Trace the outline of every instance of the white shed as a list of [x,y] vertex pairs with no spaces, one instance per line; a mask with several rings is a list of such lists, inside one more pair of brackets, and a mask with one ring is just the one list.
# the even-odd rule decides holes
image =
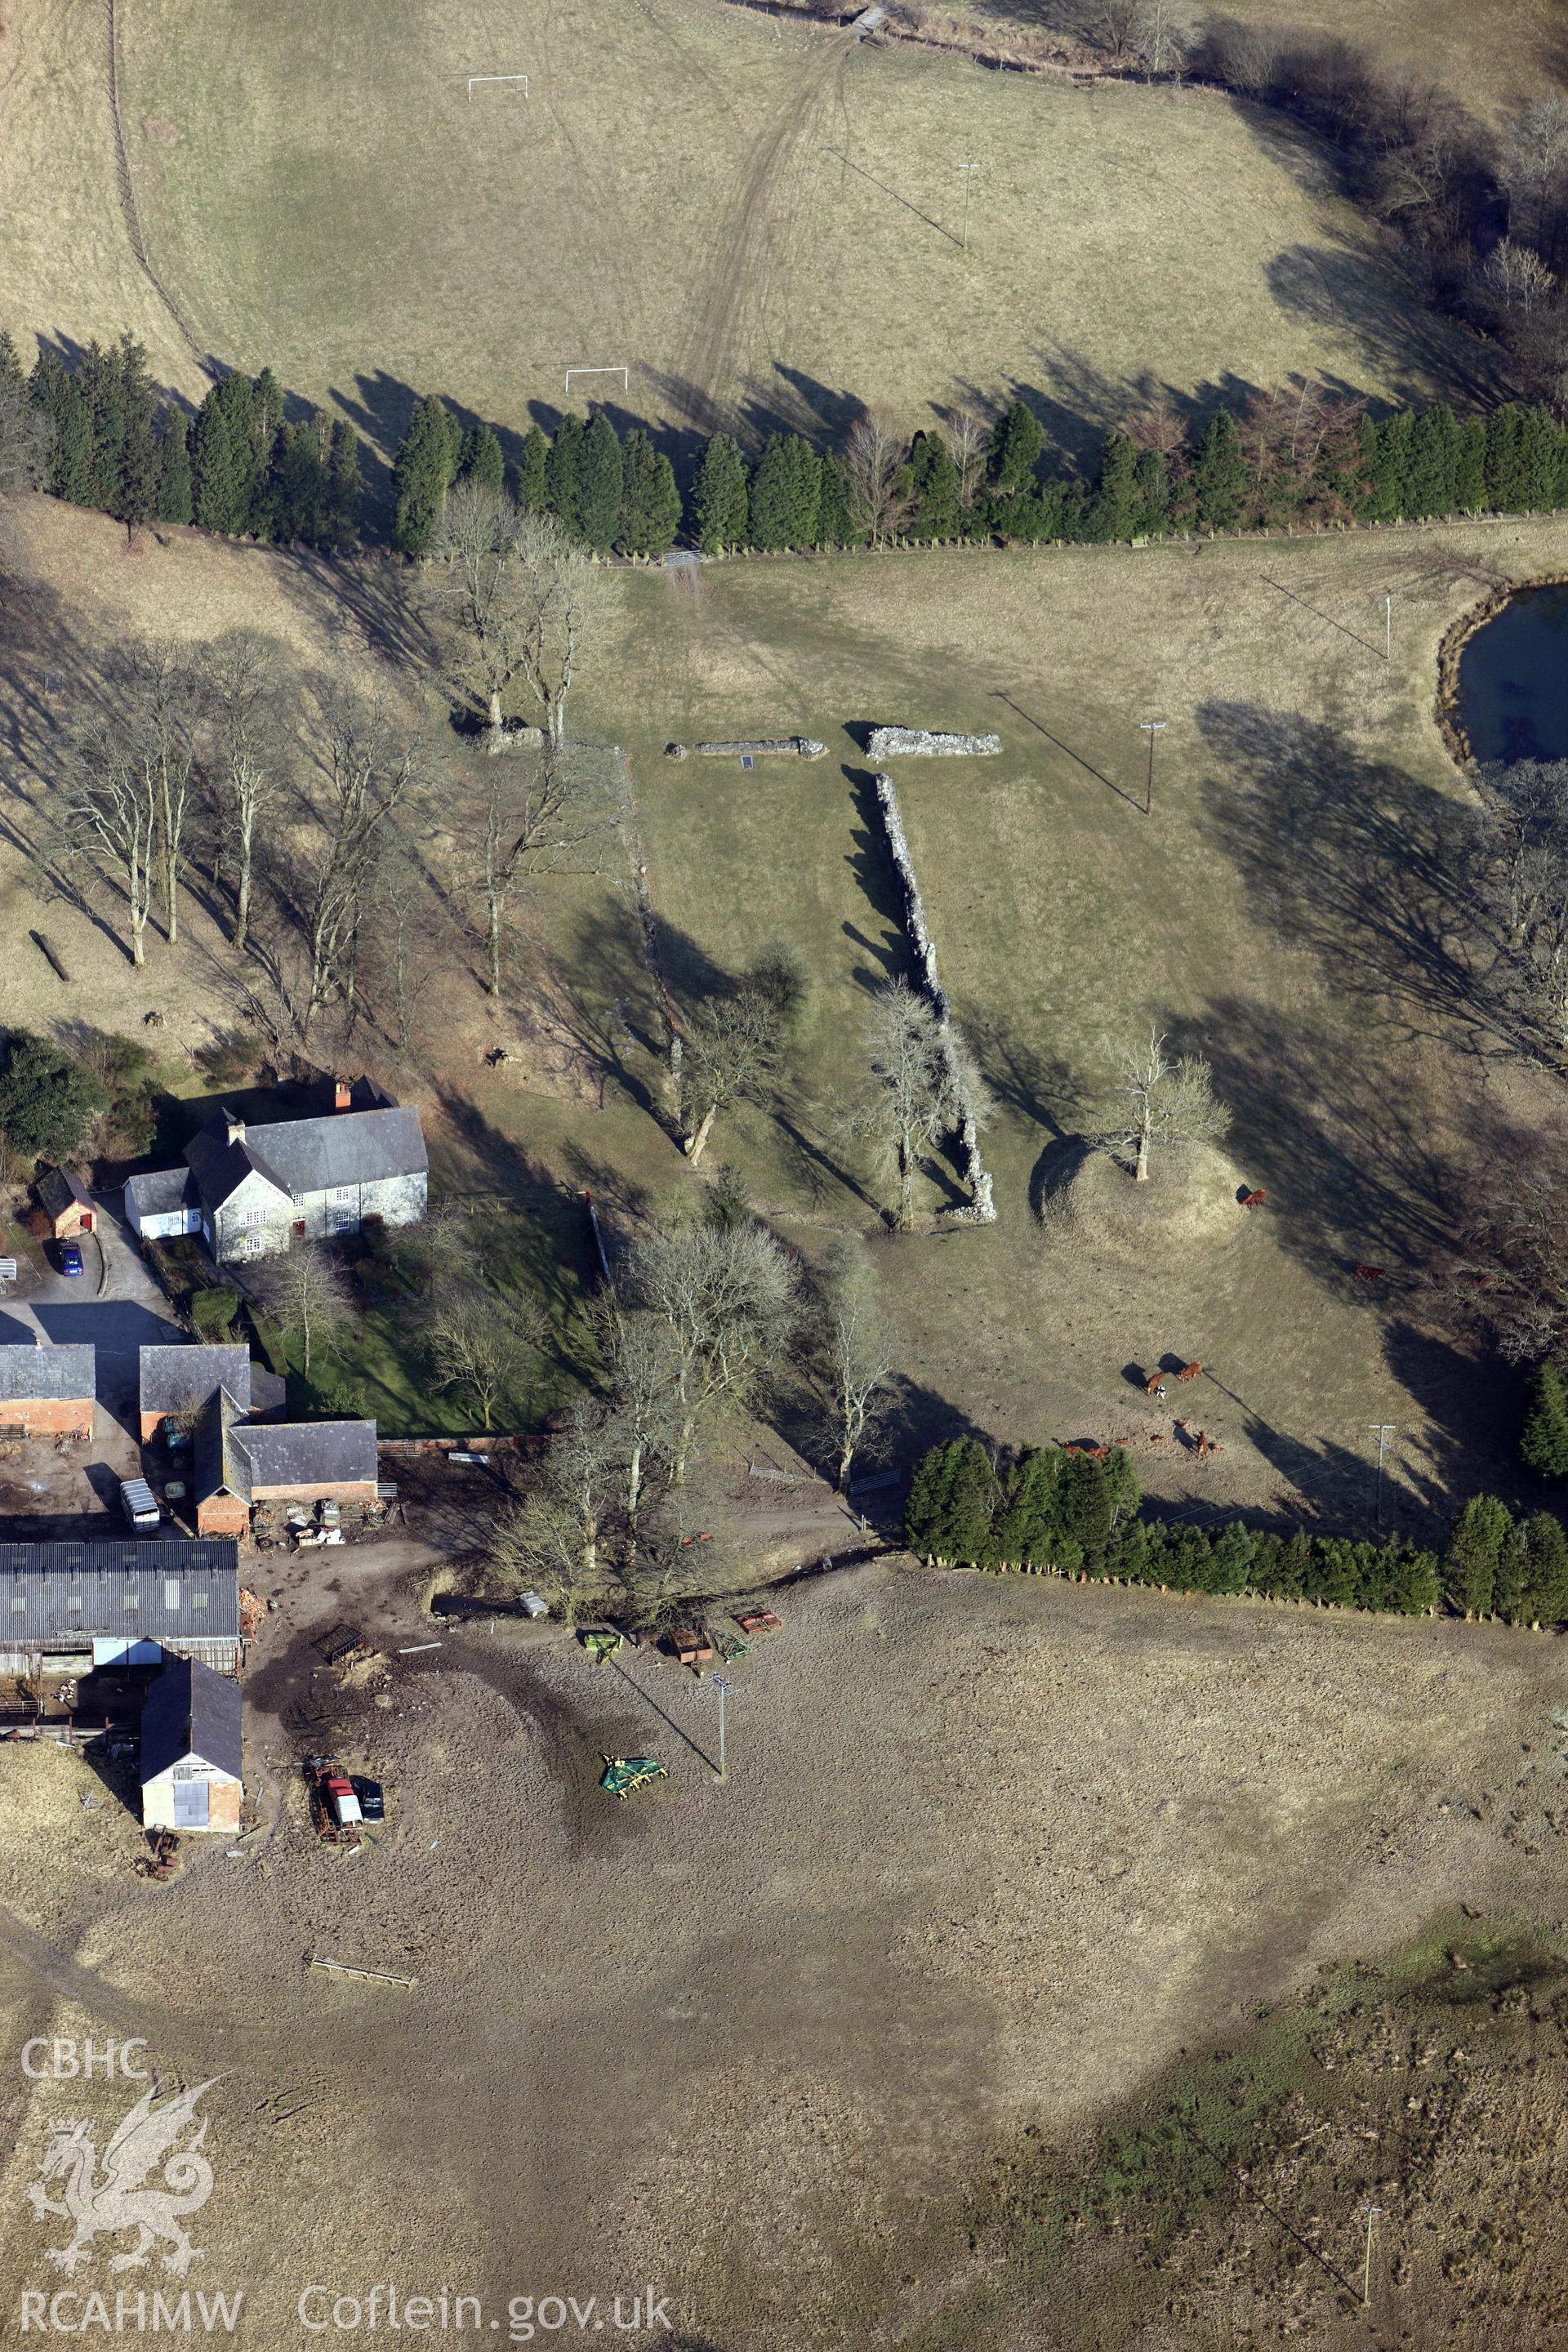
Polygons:
[[242,1698],[239,1685],[193,1660],[177,1658],[150,1685],[143,1705],[141,1733],[142,1818],[148,1829],[235,1832],[238,1828],[241,1794]]
[[201,1203],[190,1169],[183,1167],[155,1171],[128,1179],[123,1188],[127,1222],[140,1237],[163,1240],[201,1232]]

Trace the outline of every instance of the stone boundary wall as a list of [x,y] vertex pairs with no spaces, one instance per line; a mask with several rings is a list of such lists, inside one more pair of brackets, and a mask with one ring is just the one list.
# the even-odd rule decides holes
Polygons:
[[[890,776],[879,772],[873,781],[889,848],[905,896],[905,930],[920,968],[921,989],[937,1017],[944,1055],[949,1056],[953,1028],[948,999],[938,976],[937,961]],[[996,1222],[992,1177],[984,1167],[979,1150],[976,1120],[967,1110],[959,1129],[960,1155],[973,1198],[969,1205],[943,1213],[950,1222],[976,1223]]]
[[876,761],[897,756],[938,756],[953,757],[998,755],[1003,748],[998,734],[973,735],[895,727],[880,727],[871,730],[868,755]]

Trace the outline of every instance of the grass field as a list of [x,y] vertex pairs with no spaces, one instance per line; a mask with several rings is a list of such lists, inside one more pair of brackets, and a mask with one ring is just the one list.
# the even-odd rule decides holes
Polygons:
[[[1484,349],[1424,315],[1397,259],[1337,192],[1331,164],[1282,121],[1215,95],[1031,83],[906,48],[879,49],[706,0],[565,0],[522,28],[480,0],[391,0],[374,18],[289,0],[237,21],[194,0],[144,0],[121,11],[121,111],[148,250],[203,347],[226,364],[273,364],[291,392],[338,404],[384,452],[400,435],[413,391],[435,388],[514,433],[561,409],[568,365],[626,363],[626,408],[680,436],[714,422],[840,424],[851,394],[919,422],[931,405],[1030,391],[1070,447],[1161,385],[1186,397],[1308,371],[1385,396],[1471,391],[1485,378]],[[8,132],[0,188],[11,222],[3,314],[9,324],[79,340],[130,325],[147,338],[157,366],[193,393],[201,381],[152,289],[137,276],[120,231],[98,23],[54,0],[17,0],[6,44]],[[530,98],[465,89],[470,71],[529,70]],[[960,245],[963,158],[981,157],[968,251]],[[576,381],[572,406],[618,384]]]
[[[766,931],[796,939],[823,979],[797,1097],[779,1118],[746,1112],[713,1150],[734,1152],[796,1239],[837,1222],[874,1233],[875,1218],[832,1136],[832,1107],[855,1083],[857,1029],[867,987],[905,963],[855,728],[873,719],[1000,730],[1004,756],[985,763],[896,762],[901,803],[945,981],[1003,1106],[991,1143],[1002,1221],[993,1231],[875,1242],[905,1341],[904,1370],[928,1416],[999,1435],[1127,1437],[1156,1489],[1197,1497],[1302,1495],[1332,1517],[1368,1510],[1368,1424],[1391,1422],[1405,1508],[1508,1472],[1512,1386],[1430,1336],[1411,1276],[1447,1229],[1452,1177],[1485,1118],[1535,1117],[1540,1087],[1470,1025],[1454,950],[1464,886],[1446,846],[1467,795],[1432,723],[1436,646],[1445,625],[1495,578],[1557,570],[1568,543],[1562,525],[1500,525],[1317,541],[1079,554],[724,566],[693,600],[650,580],[627,583],[625,672],[637,695],[604,697],[604,718],[632,747],[652,888],[678,969],[736,968]],[[1155,1024],[1209,1057],[1236,1120],[1227,1148],[1238,1179],[1268,1190],[1268,1210],[1248,1217],[1222,1196],[1207,1226],[1131,1248],[1110,1227],[1041,1216],[1102,1110],[1121,1045]],[[1126,1376],[1171,1354],[1208,1368],[1192,1403],[1223,1454],[1202,1469],[1175,1451]],[[828,740],[833,762],[739,772],[662,757],[662,738],[795,731]],[[1152,818],[1142,818],[1144,715],[1165,719]],[[1394,596],[1394,660],[1383,659],[1384,591]],[[1350,1270],[1363,1261],[1389,1269],[1376,1297]]]
[[[1447,623],[1498,582],[1568,569],[1568,526],[1507,521],[1303,541],[984,556],[926,554],[710,566],[695,594],[650,575],[616,574],[619,616],[578,710],[586,730],[628,747],[641,846],[678,996],[779,934],[805,949],[819,984],[803,1049],[777,1106],[745,1108],[720,1129],[709,1160],[735,1159],[760,1202],[809,1254],[840,1227],[866,1235],[899,1336],[899,1453],[967,1425],[998,1440],[1125,1437],[1152,1493],[1196,1506],[1275,1502],[1359,1525],[1372,1504],[1369,1425],[1394,1424],[1389,1510],[1424,1528],[1460,1493],[1512,1478],[1513,1383],[1432,1333],[1415,1274],[1447,1228],[1455,1171],[1477,1142],[1542,1116],[1546,1087],[1473,1024],[1463,984],[1463,872],[1450,839],[1468,796],[1433,724],[1436,646]],[[530,1273],[565,1332],[587,1263],[579,1189],[631,1215],[699,1185],[661,1124],[657,1028],[630,893],[589,883],[545,901],[537,969],[498,1024],[457,961],[440,979],[441,1024],[398,1083],[425,1105],[442,1182],[545,1202]],[[945,978],[1002,1106],[988,1142],[1001,1216],[994,1230],[885,1236],[875,1190],[836,1138],[834,1111],[857,1081],[858,1026],[868,986],[902,965],[890,877],[875,828],[858,730],[879,718],[1000,730],[1003,757],[979,765],[903,763],[898,784]],[[396,635],[395,573],[374,562],[345,572],[178,535],[128,560],[110,524],[39,502],[26,509],[12,614],[7,722],[23,758],[40,726],[38,680],[128,625],[204,631],[243,614],[293,642],[302,663],[373,670],[375,641]],[[1226,1148],[1238,1179],[1268,1190],[1267,1210],[1246,1216],[1222,1193],[1197,1227],[1137,1237],[1066,1180],[1103,1106],[1120,1045],[1154,1022],[1209,1057],[1236,1122]],[[31,876],[6,852],[7,1005],[46,1025],[120,1001],[128,1028],[162,1009],[171,1052],[235,1022],[234,977],[199,908],[177,963],[157,948],[131,992],[114,926],[55,904],[42,917],[79,977],[68,996],[27,937],[40,919]],[[566,1090],[484,1063],[555,974],[584,1080]],[[1205,1362],[1208,1377],[1184,1402],[1222,1451],[1198,1466],[1127,1378],[1169,1354]],[[829,742],[827,761],[736,768],[663,756],[667,740],[800,730]],[[1153,816],[1143,819],[1142,716],[1164,718]],[[1394,660],[1381,646],[1384,592],[1394,596]],[[1364,1261],[1389,1271],[1375,1292],[1350,1272]],[[956,1197],[933,1177],[923,1207]]]
[[[1237,2138],[1339,2261],[1358,2244],[1355,2206],[1374,2192],[1388,2214],[1373,2280],[1386,2296],[1410,2262],[1450,2345],[1489,2346],[1517,2284],[1477,2231],[1476,2166],[1510,2164],[1511,2204],[1544,2264],[1559,2244],[1550,2164],[1531,2176],[1526,2151],[1553,2146],[1563,2085],[1550,2020],[1529,2080],[1494,2081],[1499,2031],[1529,2042],[1530,2022],[1467,2007],[1405,2079],[1366,2049],[1397,1989],[1317,1977],[1400,1945],[1460,1909],[1549,1921],[1564,1909],[1563,1842],[1542,1825],[1556,1755],[1554,1645],[1500,1628],[1413,1624],[872,1566],[788,1595],[785,1629],[735,1668],[726,1789],[712,1782],[713,1694],[647,1657],[595,1674],[559,1631],[422,1621],[409,1545],[254,1564],[269,1612],[247,1678],[247,1777],[262,1828],[232,1862],[217,1839],[166,1889],[132,1877],[138,1827],[79,1759],[0,1748],[0,2032],[12,2051],[29,2035],[142,2035],[163,2080],[205,2083],[214,2194],[191,2227],[204,2257],[189,2284],[247,2296],[241,2340],[270,2352],[310,2341],[295,2317],[300,2290],[478,2293],[498,2313],[511,2296],[662,2292],[681,2352],[849,2352],[849,2347],[1147,2347],[1166,2295],[1190,2293],[1207,2321],[1245,2293],[1252,2319],[1303,2315],[1335,2347],[1336,2305],[1229,2181],[1205,2184],[1156,2143],[1119,2213],[1114,2178],[1185,2088],[1201,2127]],[[132,2095],[118,2082],[26,2083],[14,2068],[5,2089],[0,2289],[102,2286],[110,2235],[76,2282],[57,2278],[25,2198],[52,2120],[90,2116],[99,2149]],[[387,1822],[356,1856],[321,1846],[307,1822],[299,1757],[324,1747],[387,1784]],[[310,1643],[346,1614],[384,1651],[369,1675],[338,1686]],[[622,1808],[595,1788],[601,1751],[658,1754],[669,1779]],[[1192,2229],[1186,2276],[1144,2258],[1158,2221]],[[311,1953],[417,1978],[410,1990],[307,1971]],[[1293,2194],[1275,2143],[1310,2135]],[[1427,2277],[1433,2254],[1465,2248],[1466,2278]],[[1259,2004],[1289,2005],[1259,2035]]]

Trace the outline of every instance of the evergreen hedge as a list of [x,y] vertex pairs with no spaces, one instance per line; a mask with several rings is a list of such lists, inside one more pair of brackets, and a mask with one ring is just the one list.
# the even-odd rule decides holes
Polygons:
[[[966,504],[950,448],[936,432],[915,434],[898,484],[899,532],[910,541],[1121,542],[1175,535],[1568,509],[1568,433],[1547,406],[1508,402],[1462,417],[1442,402],[1373,419],[1358,404],[1298,387],[1214,413],[1194,446],[1146,446],[1120,431],[1106,436],[1091,475],[1053,465],[1040,421],[1018,400],[996,420]],[[193,520],[212,531],[342,549],[358,537],[362,490],[357,437],[349,425],[316,410],[291,417],[273,372],[226,376],[190,420],[151,383],[142,349],[128,335],[107,349],[95,342],[70,365],[46,348],[26,383],[50,429],[43,484],[58,497],[138,522]],[[658,557],[685,531],[702,551],[784,551],[861,546],[869,536],[842,457],[798,434],[773,433],[750,465],[729,435],[714,435],[698,458],[689,501],[682,502],[670,459],[640,426],[623,438],[603,411],[563,418],[552,439],[534,426],[518,446],[509,485],[523,507],[553,512],[572,536],[597,551]],[[427,552],[451,484],[468,477],[498,486],[510,477],[500,436],[482,422],[465,431],[440,396],[417,399],[393,467],[393,545],[413,558]],[[22,381],[15,347],[0,335],[0,375]]]
[[1568,1619],[1568,1538],[1556,1517],[1543,1512],[1519,1520],[1497,1497],[1478,1496],[1462,1507],[1442,1555],[1395,1538],[1379,1541],[1297,1532],[1287,1538],[1233,1520],[1215,1528],[1143,1517],[1136,1475],[1126,1451],[1112,1448],[1100,1459],[1058,1448],[1026,1449],[999,1465],[975,1438],[963,1438],[931,1449],[916,1468],[906,1509],[905,1539],[910,1549],[939,1564],[990,1570],[1081,1574],[1206,1594],[1240,1594],[1410,1615],[1426,1614],[1442,1605],[1469,1617],[1498,1617],[1515,1624],[1550,1624]]

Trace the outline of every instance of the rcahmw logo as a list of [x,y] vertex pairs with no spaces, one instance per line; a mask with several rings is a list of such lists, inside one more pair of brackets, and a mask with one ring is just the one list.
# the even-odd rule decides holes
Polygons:
[[[90,2117],[52,2120],[37,2179],[27,2188],[27,2199],[38,2221],[55,2218],[68,2225],[44,2251],[47,2260],[69,2279],[95,2260],[98,2240],[134,2233],[135,2243],[106,2256],[110,2274],[149,2266],[156,2247],[162,2269],[182,2279],[204,2253],[190,2241],[184,2221],[206,2204],[215,2181],[205,2148],[209,2121],[196,2110],[216,2078],[162,2098],[154,2082],[114,2126],[100,2157],[100,2134]],[[192,2296],[26,2292],[22,2298],[23,2328],[78,2332],[90,2328],[186,2331],[193,2326]],[[22,2066],[35,2079],[74,2079],[101,2073],[143,2079],[142,2043],[84,2045],[38,2039],[24,2047]],[[243,2296],[195,2296],[196,2325],[230,2331],[238,2318]]]

